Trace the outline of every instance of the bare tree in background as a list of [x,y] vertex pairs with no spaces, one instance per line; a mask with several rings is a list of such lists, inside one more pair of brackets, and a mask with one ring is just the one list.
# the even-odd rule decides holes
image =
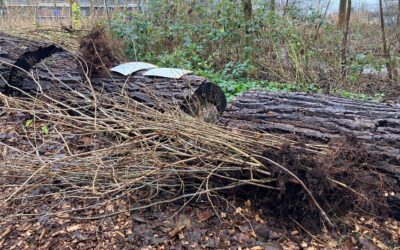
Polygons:
[[[251,40],[249,36],[249,26],[250,26],[249,22],[251,21],[253,13],[252,12],[252,0],[242,0],[243,13],[245,21],[245,40],[246,46],[250,46],[251,42]],[[251,55],[248,53],[245,54],[246,58],[251,58]],[[245,50],[248,51],[250,50]]]
[[346,8],[347,0],[340,0],[339,11],[338,21],[337,25],[339,28],[343,28],[344,23],[346,15]]
[[399,28],[400,24],[400,0],[398,1],[398,5],[397,20],[397,25]]
[[316,31],[316,33],[314,38],[316,41],[319,37],[319,31],[324,22],[325,22],[329,7],[330,7],[331,0],[328,0],[328,2],[326,6],[324,14],[321,19],[317,26]]
[[393,71],[391,65],[390,55],[387,46],[385,30],[385,26],[383,10],[383,5],[382,0],[379,0],[379,5],[380,19],[382,38],[382,47],[384,56],[388,59],[388,62],[386,64],[388,72],[388,75],[390,79],[393,79]]
[[251,20],[252,16],[252,1],[250,0],[242,0],[242,4],[244,17],[246,21],[247,21]]
[[341,73],[342,81],[344,82],[347,76],[347,66],[346,68],[347,60],[347,56],[348,38],[350,23],[350,18],[351,14],[352,4],[351,0],[347,0],[347,11],[346,11],[344,27],[342,44],[341,59]]
[[284,13],[283,13],[284,15],[285,17],[289,8],[289,0],[286,0],[284,8]]
[[270,0],[270,6],[272,11],[275,11],[276,9],[276,1],[274,0]]

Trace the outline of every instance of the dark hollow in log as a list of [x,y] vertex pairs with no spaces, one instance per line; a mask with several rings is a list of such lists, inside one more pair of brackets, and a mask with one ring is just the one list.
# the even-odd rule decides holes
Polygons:
[[[45,47],[40,47],[34,51],[28,51],[21,55],[14,64],[14,65],[11,69],[9,74],[8,83],[13,86],[20,88],[25,75],[24,71],[29,71],[31,68],[42,60],[48,57],[52,54],[63,50],[55,45],[50,45]],[[7,87],[8,85],[6,87],[6,93],[11,94],[12,89]]]
[[24,77],[23,70],[28,71],[36,64],[45,58],[56,52],[62,51],[61,48],[51,44],[23,39],[1,33],[0,34],[0,72],[2,79],[0,82],[0,92],[10,94],[11,89],[7,87],[6,81],[12,85],[19,87]]
[[347,136],[356,138],[366,146],[371,154],[377,154],[381,156],[382,160],[387,166],[387,170],[400,176],[400,105],[358,101],[324,95],[296,93],[277,93],[258,91],[250,91],[236,98],[220,118],[220,122],[226,126],[267,132],[284,135],[291,138],[307,142],[330,143]]
[[[208,121],[215,121],[225,109],[227,104],[225,96],[221,88],[202,77],[187,75],[179,79],[173,79],[143,76],[144,70],[128,77],[112,73],[107,76],[94,76],[89,79],[83,72],[82,62],[77,59],[71,53],[64,51],[53,45],[47,45],[41,44],[37,46],[26,40],[0,35],[0,51],[4,51],[2,60],[11,63],[31,72],[32,75],[28,75],[15,67],[2,67],[0,72],[12,87],[8,88],[4,80],[0,88],[1,93],[14,95],[29,94],[35,96],[40,90],[47,94],[55,93],[62,98],[59,94],[74,90],[90,96],[89,82],[95,90],[105,95],[117,97],[123,94],[135,100],[160,110],[175,104],[189,114],[201,117]],[[22,46],[27,43],[26,49],[14,54],[7,51],[20,44]]]

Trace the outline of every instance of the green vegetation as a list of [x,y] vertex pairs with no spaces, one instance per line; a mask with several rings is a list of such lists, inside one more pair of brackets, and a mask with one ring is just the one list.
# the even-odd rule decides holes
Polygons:
[[220,72],[216,73],[211,71],[195,71],[196,74],[207,78],[213,82],[219,85],[224,91],[227,97],[228,101],[231,101],[233,97],[240,93],[245,92],[251,89],[267,90],[272,92],[279,91],[284,91],[288,92],[292,91],[303,92],[315,93],[320,92],[320,89],[314,84],[289,83],[271,82],[259,80],[252,80],[244,78],[240,78],[236,79],[231,77],[230,76]]
[[75,28],[79,26],[80,26],[80,21],[81,15],[79,7],[77,3],[75,2],[74,1],[71,5],[71,11],[73,27]]
[[[237,94],[253,88],[264,89],[272,91],[290,91],[321,92],[345,96],[350,98],[371,99],[381,98],[383,94],[374,92],[367,86],[369,82],[362,76],[361,71],[366,67],[380,70],[387,60],[371,52],[368,41],[370,35],[362,32],[367,24],[361,22],[354,25],[354,34],[351,39],[361,45],[357,48],[350,46],[347,57],[347,75],[344,83],[340,73],[341,61],[340,57],[342,34],[341,30],[318,10],[304,11],[293,6],[285,10],[285,14],[279,13],[265,1],[252,1],[255,6],[252,19],[245,19],[240,5],[231,0],[222,0],[217,3],[209,2],[205,4],[200,1],[152,1],[147,14],[127,13],[118,13],[106,24],[111,26],[113,38],[124,43],[124,54],[127,59],[151,62],[160,66],[179,67],[193,70],[197,74],[208,78],[222,87],[230,99]],[[379,28],[371,25],[367,28]],[[379,90],[379,85],[373,87]]]

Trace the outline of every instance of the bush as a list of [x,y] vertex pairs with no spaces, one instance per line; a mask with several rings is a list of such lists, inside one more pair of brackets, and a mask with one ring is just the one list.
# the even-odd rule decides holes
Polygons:
[[[246,21],[243,16],[241,6],[235,1],[227,0],[215,1],[152,1],[147,14],[120,13],[111,20],[113,38],[124,40],[125,55],[131,60],[146,61],[162,66],[187,68],[201,75],[211,78],[225,89],[230,96],[254,87],[263,88],[265,82],[283,82],[296,83],[292,86],[304,86],[293,90],[316,91],[314,87],[307,88],[307,84],[316,84],[323,88],[327,79],[332,89],[345,86],[337,84],[340,77],[340,57],[342,34],[329,20],[322,19],[322,14],[315,10],[305,12],[292,6],[286,15],[270,10],[270,6],[264,1],[254,1],[253,20]],[[362,68],[367,65],[377,65],[382,62],[373,57],[368,57],[367,63],[358,59],[356,50],[352,49],[349,54],[348,79],[354,85],[348,85],[350,90],[359,79]],[[283,87],[283,90],[290,90],[294,88]],[[354,39],[363,39],[354,35]]]

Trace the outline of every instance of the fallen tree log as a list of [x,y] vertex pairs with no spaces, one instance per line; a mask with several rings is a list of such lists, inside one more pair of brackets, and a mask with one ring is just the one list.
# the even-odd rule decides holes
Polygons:
[[392,105],[380,103],[365,102],[323,95],[313,95],[298,93],[275,93],[256,91],[250,91],[236,98],[220,118],[220,122],[229,127],[262,131],[283,135],[290,139],[294,139],[309,143],[322,143],[326,144],[338,142],[345,137],[355,138],[362,143],[371,155],[378,156],[381,170],[400,178],[400,105]]
[[[57,94],[59,99],[64,97],[60,93],[67,93],[73,90],[85,95],[91,95],[92,90],[111,96],[119,96],[123,94],[135,100],[160,110],[173,105],[178,106],[186,112],[203,118],[207,120],[215,120],[224,110],[226,106],[225,96],[221,88],[202,77],[187,75],[179,79],[143,76],[144,70],[127,77],[111,72],[107,75],[89,77],[89,74],[85,74],[85,65],[72,54],[53,45],[41,44],[36,45],[29,41],[8,36],[0,35],[0,51],[2,51],[0,72],[3,78],[0,84],[0,92],[10,95],[37,95],[38,93]],[[17,47],[26,49],[13,50]],[[79,107],[79,102],[74,104]]]
[[[391,216],[400,219],[400,105],[357,101],[332,96],[297,93],[275,93],[259,91],[250,91],[236,98],[219,119],[223,125],[236,129],[263,131],[283,136],[291,140],[306,144],[325,144],[332,145],[340,151],[343,147],[347,152],[342,156],[347,158],[340,160],[340,153],[336,163],[327,163],[327,166],[331,165],[354,166],[358,168],[364,168],[368,172],[376,172],[380,178],[391,189],[387,193]],[[288,164],[282,154],[276,161],[282,164]]]

